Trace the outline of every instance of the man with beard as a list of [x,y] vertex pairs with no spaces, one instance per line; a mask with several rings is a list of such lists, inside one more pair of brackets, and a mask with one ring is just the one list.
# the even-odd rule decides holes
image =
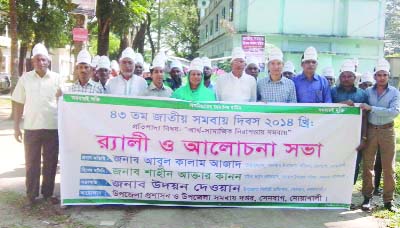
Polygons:
[[146,80],[141,77],[134,74],[135,66],[135,54],[132,48],[128,47],[122,53],[121,57],[119,61],[120,67],[120,74],[115,77],[110,79],[106,85],[106,92],[110,94],[129,96],[137,96],[142,93],[146,90],[147,86]]
[[182,77],[183,71],[182,64],[177,60],[172,61],[172,62],[170,66],[170,73],[169,71],[170,76],[171,77],[166,79],[166,84],[173,90],[175,90],[182,86]]
[[212,74],[212,67],[211,60],[207,57],[202,57],[201,59],[203,63],[203,69],[204,79],[204,83],[205,87],[214,91],[215,87],[215,86],[211,80]]

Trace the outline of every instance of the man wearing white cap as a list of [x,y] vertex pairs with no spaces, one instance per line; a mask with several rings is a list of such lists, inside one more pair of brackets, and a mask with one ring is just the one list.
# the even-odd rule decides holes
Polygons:
[[110,67],[110,61],[108,57],[106,56],[100,56],[100,58],[97,67],[97,72],[101,86],[102,86],[104,92],[106,93],[106,88],[105,86],[110,77],[111,68]]
[[366,90],[368,97],[368,104],[361,104],[360,107],[362,110],[369,111],[368,122],[367,143],[366,148],[363,153],[363,185],[362,192],[364,196],[364,201],[362,205],[362,210],[369,210],[374,189],[375,188],[373,178],[374,165],[377,151],[379,149],[381,156],[381,161],[383,172],[383,196],[384,206],[388,211],[397,212],[397,209],[394,204],[395,178],[396,138],[394,126],[394,121],[400,112],[400,93],[398,89],[389,85],[390,65],[385,59],[380,59],[377,64],[374,77],[376,84]]
[[[40,176],[42,175],[41,193],[45,199],[53,203],[57,203],[57,199],[52,197],[54,190],[54,185],[58,159],[58,150],[59,148],[57,124],[57,102],[56,93],[62,88],[62,78],[56,73],[49,70],[49,56],[46,47],[39,43],[34,46],[32,53],[32,63],[35,70],[24,73],[18,82],[12,96],[14,111],[14,135],[16,140],[20,142],[24,141],[25,153],[26,182],[25,180],[28,205],[32,206],[39,195],[40,181]],[[22,139],[22,134],[20,128],[20,121],[24,112],[24,136]],[[43,155],[43,163],[41,158]]]
[[138,53],[135,53],[135,69],[134,74],[138,76],[143,77],[144,58],[143,58],[142,54]]
[[261,79],[257,82],[257,91],[259,100],[265,102],[295,103],[297,102],[296,93],[295,87],[293,81],[282,76],[283,62],[283,55],[282,51],[278,48],[273,48],[269,54],[268,59],[267,66],[270,74],[266,77]]
[[142,93],[146,90],[147,86],[146,80],[141,77],[134,74],[135,64],[134,60],[135,58],[135,54],[132,48],[128,47],[123,51],[119,62],[120,64],[120,74],[115,77],[110,79],[106,85],[106,92],[110,94],[130,96],[137,96]]
[[100,84],[89,79],[92,74],[91,59],[90,53],[86,50],[84,49],[79,52],[79,53],[77,57],[77,61],[76,70],[78,74],[78,79],[68,90],[69,92],[84,93],[103,93],[103,90]]
[[288,61],[284,64],[282,76],[287,78],[291,80],[292,80],[295,74],[295,69],[294,64],[290,61]]
[[318,65],[317,59],[318,55],[316,49],[313,47],[308,47],[305,51],[302,57],[302,61],[301,65],[303,69],[302,74],[296,76],[293,80],[295,84],[296,88],[297,99],[299,103],[332,103],[331,97],[331,93],[329,84],[326,78],[315,73]]
[[119,71],[120,71],[118,62],[116,60],[112,60],[111,63],[111,76],[114,77],[118,76],[119,75]]
[[363,89],[364,90],[365,90],[370,87],[374,85],[375,82],[373,73],[371,72],[366,72],[361,76],[360,85],[359,83],[359,88]]
[[256,102],[257,98],[257,87],[256,82],[253,77],[245,73],[244,71],[246,63],[244,51],[239,47],[235,47],[232,52],[231,67],[232,71],[224,75],[218,77],[216,83],[216,92],[217,100],[221,101],[238,102]]
[[[340,103],[345,104],[349,106],[355,106],[355,103],[367,103],[368,99],[367,95],[364,90],[360,89],[355,86],[356,75],[355,74],[355,66],[352,60],[346,60],[341,67],[339,78],[339,85],[331,90],[332,95],[332,99],[334,103]],[[362,150],[365,148],[367,136],[367,130],[366,132],[367,124],[367,113],[363,113],[362,128],[362,136],[360,140],[360,144],[356,151],[358,151],[354,179],[354,185],[356,182],[358,177],[359,169],[362,157]]]
[[204,68],[203,71],[204,79],[204,83],[205,87],[214,91],[215,87],[211,80],[212,74],[212,67],[211,60],[207,57],[202,57],[201,59],[203,63]]
[[143,65],[143,75],[142,75],[144,79],[145,79],[148,84],[150,84],[151,80],[150,64],[149,64],[145,62]]
[[260,72],[259,66],[259,62],[257,58],[253,56],[250,56],[247,60],[247,65],[245,70],[246,74],[247,74],[254,77],[257,80],[259,72]]
[[325,67],[322,72],[322,76],[324,76],[328,81],[331,88],[333,88],[335,86],[336,80],[334,71],[333,67],[329,66],[327,67]]
[[169,75],[170,73],[170,78],[167,78],[166,81],[167,85],[173,90],[175,90],[182,86],[182,78],[183,70],[181,62],[179,60],[175,60],[171,62],[170,66],[170,70]]
[[101,56],[97,55],[96,56],[92,58],[91,64],[90,64],[92,68],[92,73],[90,74],[92,74],[90,78],[91,81],[98,83],[100,83],[100,81],[96,70],[97,68],[97,67],[100,57]]
[[156,56],[153,60],[152,68],[150,69],[151,79],[152,79],[149,86],[147,88],[143,93],[142,96],[147,96],[166,97],[170,97],[173,93],[172,89],[167,86],[165,86],[163,82],[164,78],[164,74],[165,62],[161,55],[156,55]]

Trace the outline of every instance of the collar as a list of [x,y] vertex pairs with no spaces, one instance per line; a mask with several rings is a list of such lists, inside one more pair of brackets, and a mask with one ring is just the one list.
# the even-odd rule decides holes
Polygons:
[[283,83],[282,80],[282,79],[283,78],[281,74],[281,79],[277,81],[272,81],[271,77],[269,74],[266,78],[268,83],[271,83],[269,82],[274,83]]
[[[377,83],[375,83],[372,88],[372,89],[376,90],[377,86]],[[387,91],[389,88],[389,83],[388,83],[385,88]]]
[[50,75],[50,71],[51,70],[47,69],[46,74],[42,77],[40,77],[36,71],[34,70],[33,69],[34,75],[34,76],[38,78],[42,78],[49,77]]
[[89,85],[91,86],[95,86],[93,85],[97,82],[95,82],[90,79],[89,80],[86,84],[82,86],[81,84],[80,83],[79,79],[74,83],[77,85],[81,86],[81,87],[85,87]]
[[[347,92],[340,84],[338,87],[338,91],[339,90]],[[350,92],[356,92],[357,90],[357,88],[353,85],[352,90],[351,88]]]
[[150,89],[148,90],[164,90],[165,89],[164,84],[162,85],[161,89],[159,89],[155,86],[153,82],[151,82],[148,88]]
[[[303,72],[300,76],[301,79],[303,80],[307,80],[307,78],[304,74]],[[317,76],[318,75],[314,73],[313,78],[314,81],[318,81]]]

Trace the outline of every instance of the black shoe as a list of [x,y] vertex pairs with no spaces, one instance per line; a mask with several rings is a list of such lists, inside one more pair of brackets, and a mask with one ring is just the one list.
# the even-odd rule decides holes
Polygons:
[[395,213],[399,212],[398,211],[398,210],[395,205],[391,202],[387,202],[389,203],[384,203],[384,208],[389,211]]
[[371,209],[372,198],[366,197],[364,195],[364,200],[361,206],[361,209],[364,211],[370,211]]

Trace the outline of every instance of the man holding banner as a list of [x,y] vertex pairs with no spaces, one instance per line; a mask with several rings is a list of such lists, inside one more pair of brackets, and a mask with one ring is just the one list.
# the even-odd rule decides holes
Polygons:
[[364,196],[364,201],[362,205],[363,210],[371,210],[371,201],[374,189],[374,165],[378,147],[381,154],[381,160],[383,172],[383,182],[384,180],[383,195],[384,206],[388,211],[397,212],[398,210],[393,203],[395,187],[395,167],[396,149],[395,147],[396,141],[394,125],[394,119],[400,114],[400,93],[396,88],[389,85],[390,65],[385,59],[380,59],[375,69],[375,76],[376,84],[372,87],[366,90],[368,97],[368,104],[364,104],[360,105],[362,110],[369,111],[368,124],[367,145],[363,155],[363,185],[362,192]]
[[[57,124],[57,101],[56,94],[62,85],[62,78],[56,73],[49,70],[48,67],[50,62],[47,49],[40,43],[35,45],[32,51],[32,62],[34,67],[33,71],[27,72],[20,78],[12,95],[14,111],[14,134],[15,138],[18,142],[22,142],[22,134],[20,128],[20,121],[24,112],[24,137],[26,176],[26,190],[28,206],[32,206],[39,195],[40,181],[40,176],[43,175],[41,190],[43,197],[51,202],[58,203],[57,199],[52,197],[54,190],[55,177],[57,168],[59,147]],[[42,159],[41,158],[43,153],[43,167],[41,167]]]

